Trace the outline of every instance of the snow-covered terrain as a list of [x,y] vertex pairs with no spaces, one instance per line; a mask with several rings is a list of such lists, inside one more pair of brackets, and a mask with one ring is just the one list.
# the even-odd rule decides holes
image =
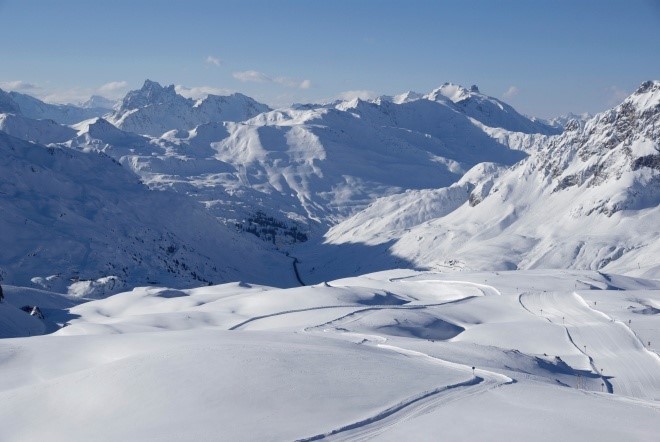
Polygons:
[[202,206],[184,196],[169,192],[152,192],[128,170],[106,155],[94,152],[84,153],[65,148],[47,147],[21,140],[0,132],[0,232],[0,250],[0,276],[3,282],[27,286],[32,281],[37,286],[84,296],[102,296],[125,287],[155,283],[182,286],[245,279],[257,282],[288,286],[296,284],[289,259],[264,248],[262,243],[250,235],[245,236],[227,228],[206,212]]
[[429,92],[272,109],[240,94],[191,100],[150,80],[116,104],[97,96],[82,106],[48,104],[23,94],[0,92],[0,279],[5,297],[0,310],[0,440],[410,440],[656,440],[660,427],[660,260],[660,82],[646,82],[622,104],[597,116],[547,122],[521,115],[510,106],[477,90],[447,83]]
[[[660,328],[649,309],[660,307],[659,282],[592,272],[562,271],[530,271],[442,274],[398,270],[327,282],[314,286],[283,290],[264,286],[236,283],[186,290],[145,287],[76,306],[66,297],[46,311],[46,320],[69,324],[53,335],[0,340],[0,440],[367,440],[436,440],[440,437],[456,440],[501,439],[564,440],[655,440],[660,429],[660,358],[656,352]],[[2,318],[23,316],[25,329],[36,333],[35,319],[15,306],[45,302],[55,295],[5,285],[6,301],[0,305]]]
[[330,229],[326,236],[326,248],[339,252],[322,263],[312,258],[318,252],[311,249],[308,270],[312,281],[355,272],[356,260],[349,259],[357,245],[364,245],[359,261],[372,263],[372,269],[396,266],[405,261],[418,268],[491,269],[567,268],[598,269],[656,277],[660,276],[660,141],[660,82],[645,82],[639,90],[614,109],[597,115],[583,125],[573,122],[564,133],[538,144],[529,157],[509,168],[478,166],[449,188],[411,192],[375,201],[370,207]]

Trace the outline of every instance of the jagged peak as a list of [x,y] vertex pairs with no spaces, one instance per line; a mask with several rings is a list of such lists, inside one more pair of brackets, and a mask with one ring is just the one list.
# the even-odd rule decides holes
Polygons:
[[653,81],[644,81],[634,93],[624,100],[624,104],[628,103],[634,105],[639,112],[643,113],[647,111],[660,108],[660,81],[655,80]]
[[185,101],[189,100],[177,94],[174,85],[164,86],[160,85],[158,82],[146,79],[143,85],[139,90],[135,90],[128,92],[122,101],[121,110],[133,109],[143,107],[154,104],[161,104],[168,101],[179,99]]

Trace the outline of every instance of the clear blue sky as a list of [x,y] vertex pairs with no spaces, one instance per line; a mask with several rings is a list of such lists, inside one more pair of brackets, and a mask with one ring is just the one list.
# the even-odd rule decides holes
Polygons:
[[19,90],[55,101],[75,101],[93,93],[116,97],[142,85],[144,78],[194,88],[190,93],[209,91],[239,91],[274,105],[330,99],[348,91],[391,95],[409,90],[426,92],[448,81],[466,85],[477,84],[484,93],[503,99],[524,113],[544,117],[572,112],[597,112],[612,106],[646,79],[660,79],[660,0],[439,1],[338,0],[278,1],[119,0],[107,1],[56,0],[0,0],[0,88]]

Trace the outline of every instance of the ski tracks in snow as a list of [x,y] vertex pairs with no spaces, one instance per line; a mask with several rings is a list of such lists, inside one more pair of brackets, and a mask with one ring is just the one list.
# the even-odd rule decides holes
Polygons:
[[[433,389],[412,395],[382,410],[374,415],[316,435],[299,439],[300,442],[305,442],[325,439],[358,441],[372,438],[400,422],[408,420],[450,403],[473,396],[516,381],[502,374],[481,369],[475,370],[469,366],[444,360],[428,354],[387,344],[387,338],[382,336],[342,331],[340,333],[363,338],[362,342],[380,349],[398,353],[409,357],[422,359],[428,362],[465,373],[469,379],[458,383],[439,386]],[[229,330],[236,330],[254,321],[292,313],[325,309],[343,309],[348,308],[353,310],[330,321],[317,325],[306,327],[302,332],[308,332],[354,316],[358,317],[365,313],[378,310],[418,310],[466,301],[476,296],[465,296],[464,298],[438,303],[427,304],[371,306],[360,308],[359,306],[333,305],[283,311],[254,317],[232,326]],[[421,280],[430,282],[477,287],[484,296],[500,295],[499,291],[493,287],[476,283],[457,281]]]
[[[447,404],[473,396],[504,385],[513,383],[516,381],[501,374],[485,370],[477,369],[471,379],[454,384],[441,386],[431,390],[414,395],[372,416],[320,434],[297,440],[303,442],[320,440],[347,441],[360,441],[370,439],[386,431],[393,426],[399,423],[430,412]],[[376,347],[423,360],[472,375],[472,368],[466,365],[451,362],[420,352],[382,343],[386,338],[376,336]],[[365,341],[369,341],[372,336],[366,335]]]
[[550,322],[564,327],[570,340],[577,349],[587,357],[594,372],[601,377],[609,392],[649,400],[660,400],[660,358],[655,354],[648,351],[630,329],[619,321],[615,321],[607,315],[590,307],[577,293],[555,292],[522,293],[519,297],[520,304],[531,313],[541,317]]

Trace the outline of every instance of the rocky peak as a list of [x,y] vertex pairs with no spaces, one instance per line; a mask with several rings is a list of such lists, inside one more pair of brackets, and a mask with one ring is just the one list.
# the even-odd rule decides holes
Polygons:
[[128,92],[124,98],[120,110],[122,111],[140,108],[148,106],[175,102],[179,101],[185,103],[192,100],[184,98],[176,93],[174,85],[163,87],[157,82],[146,79],[141,89]]

